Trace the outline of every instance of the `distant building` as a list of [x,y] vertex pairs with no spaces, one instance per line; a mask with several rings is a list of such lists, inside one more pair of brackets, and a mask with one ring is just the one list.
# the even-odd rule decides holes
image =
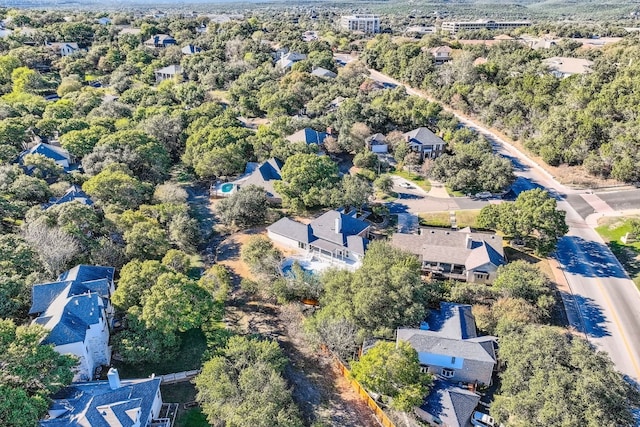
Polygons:
[[531,22],[527,21],[507,21],[499,22],[491,20],[478,20],[476,21],[448,21],[442,22],[441,30],[450,32],[452,34],[456,34],[461,31],[493,30],[508,30],[521,27],[531,26]]
[[408,27],[405,31],[405,34],[410,35],[418,35],[433,34],[437,32],[437,28],[432,26],[410,26],[412,27]]
[[312,75],[323,78],[333,79],[337,77],[337,74],[331,71],[321,67],[316,67],[311,73]]
[[249,171],[249,164],[247,165],[247,169],[245,176],[233,182],[240,188],[250,185],[254,185],[264,188],[268,203],[279,204],[282,202],[282,196],[275,190],[274,181],[281,181],[281,170],[284,164],[278,159],[272,158],[259,165],[253,164],[253,169]]
[[106,17],[102,17],[98,19],[95,21],[101,25],[109,25],[113,22],[112,21],[110,18]]
[[437,64],[441,64],[450,60],[451,60],[451,54],[454,50],[448,46],[439,46],[428,50],[433,55],[434,59]]
[[45,46],[53,50],[62,57],[70,55],[80,50],[78,43],[64,42],[57,42],[53,43],[47,43]]
[[[38,154],[47,157],[66,170],[68,170],[73,161],[68,151],[63,148],[56,145],[43,143],[39,143],[22,152],[19,156],[17,162],[22,165],[24,157],[28,155]],[[27,174],[31,171],[27,169]]]
[[160,388],[161,378],[133,379],[121,380],[117,369],[111,368],[108,373],[108,381],[80,382],[74,383],[64,388],[52,396],[52,401],[46,419],[40,421],[40,427],[171,427],[171,418],[159,418],[163,404]]
[[201,48],[190,44],[185,46],[181,49],[181,52],[185,55],[192,55],[198,53],[199,53],[203,50]]
[[156,82],[159,83],[165,80],[172,79],[176,78],[183,75],[183,68],[179,65],[171,65],[155,71]]
[[307,59],[307,55],[294,52],[290,52],[285,54],[283,52],[276,63],[276,67],[282,70],[286,70],[290,68],[297,62]]
[[75,201],[82,204],[89,206],[93,206],[93,202],[91,199],[79,186],[74,184],[68,189],[62,197],[58,198],[52,198],[49,203],[43,206],[46,210],[54,206]]
[[322,145],[328,134],[324,132],[317,131],[311,128],[304,128],[285,138],[290,142],[303,142],[307,144],[313,144]]
[[376,133],[365,140],[366,146],[368,149],[374,153],[388,153],[388,144],[384,135],[380,133]]
[[552,57],[544,60],[543,62],[550,70],[551,74],[558,78],[565,78],[577,74],[587,74],[592,72],[591,68],[595,62],[586,59],[563,57]]
[[158,34],[151,37],[151,38],[144,42],[144,45],[148,47],[159,48],[163,48],[172,45],[176,45],[176,40],[172,36],[165,34]]
[[55,351],[61,354],[71,354],[79,358],[79,362],[74,379],[83,380],[92,380],[97,367],[110,364],[111,356],[111,349],[109,345],[110,329],[114,311],[109,299],[115,290],[114,281],[114,267],[79,265],[59,276],[57,281],[48,283],[34,285],[32,289],[32,304],[28,314],[36,316],[32,323],[40,325],[49,331],[41,343],[53,345]]
[[340,24],[342,29],[350,31],[367,33],[368,34],[380,33],[380,18],[376,15],[367,15],[356,15],[342,16]]

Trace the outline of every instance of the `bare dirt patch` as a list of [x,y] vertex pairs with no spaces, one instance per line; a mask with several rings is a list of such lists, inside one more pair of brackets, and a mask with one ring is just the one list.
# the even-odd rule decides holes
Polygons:
[[234,289],[225,311],[225,321],[231,330],[244,334],[258,334],[278,341],[290,361],[285,371],[285,376],[292,385],[294,399],[302,410],[306,426],[318,422],[322,425],[340,427],[346,426],[363,427],[376,426],[378,423],[372,412],[351,387],[347,380],[340,374],[332,358],[310,344],[306,339],[302,328],[304,317],[303,304],[293,304],[282,306],[255,296],[248,296],[237,287],[242,278],[254,279],[248,267],[240,258],[241,246],[253,236],[264,233],[264,229],[256,229],[245,232],[233,234],[222,241],[216,251],[218,263],[226,266],[231,272],[234,282]]

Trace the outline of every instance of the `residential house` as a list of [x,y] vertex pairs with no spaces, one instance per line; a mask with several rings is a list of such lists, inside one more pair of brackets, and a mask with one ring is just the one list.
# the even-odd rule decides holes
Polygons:
[[409,145],[411,150],[420,154],[421,158],[429,158],[434,159],[440,156],[444,151],[446,144],[446,142],[432,132],[432,131],[425,127],[421,127],[405,133],[404,132],[403,136]]
[[176,45],[176,40],[172,36],[165,34],[158,34],[151,37],[151,38],[144,42],[144,46],[155,48],[163,48],[172,45]]
[[47,43],[45,46],[55,51],[59,55],[63,57],[70,55],[80,50],[78,43],[64,42],[57,42],[53,43]]
[[274,204],[280,204],[282,201],[281,195],[275,190],[274,182],[281,180],[281,170],[284,164],[283,162],[276,158],[272,158],[252,169],[245,177],[234,182],[241,188],[250,185],[255,185],[264,188],[266,193],[267,201]]
[[338,96],[329,103],[326,108],[329,112],[333,111],[337,111],[338,107],[347,99],[341,96]]
[[312,75],[323,78],[335,79],[337,76],[337,74],[331,71],[321,67],[316,67],[311,73]]
[[349,31],[366,33],[367,34],[373,34],[380,33],[380,20],[379,16],[370,14],[362,15],[359,14],[355,15],[341,16],[340,25],[342,29]]
[[[37,144],[21,153],[16,161],[22,165],[24,157],[27,155],[39,154],[53,160],[57,164],[61,166],[67,171],[74,162],[68,151],[61,147],[56,145],[43,143],[37,143]],[[27,168],[27,174],[31,171]]]
[[366,139],[365,143],[367,148],[374,153],[388,153],[388,145],[386,139],[384,135],[380,133],[376,133]]
[[480,400],[480,396],[472,391],[441,380],[434,381],[429,395],[422,405],[414,409],[414,413],[421,419],[431,426],[442,427],[471,427],[471,417]]
[[54,206],[75,201],[76,202],[89,206],[93,206],[93,202],[91,199],[79,186],[74,184],[75,185],[71,185],[64,195],[59,198],[52,198],[49,203],[43,206],[46,210]]
[[199,53],[203,50],[199,47],[197,47],[191,44],[188,44],[181,49],[181,52],[185,55],[192,55],[198,53]]
[[329,133],[317,131],[311,128],[304,128],[285,138],[290,142],[303,142],[307,144],[313,144],[322,145]]
[[422,26],[410,26],[405,30],[405,34],[407,35],[420,36],[427,34],[432,34],[436,33],[437,29],[436,27]]
[[104,381],[82,382],[73,383],[52,396],[52,401],[46,418],[40,421],[40,427],[108,427],[112,426],[125,427],[171,427],[171,418],[159,418],[163,403],[160,389],[161,379],[154,376],[144,379],[131,379],[121,380],[117,369],[111,368],[107,374],[108,380]]
[[577,74],[587,74],[592,72],[593,61],[585,59],[564,57],[553,57],[543,60],[543,62],[554,76],[558,78],[565,78]]
[[422,228],[419,235],[394,233],[391,240],[392,245],[417,255],[422,265],[422,270],[432,276],[460,280],[477,283],[490,283],[495,280],[498,267],[506,263],[501,237],[493,233],[474,232],[467,228],[456,230],[432,228]]
[[155,74],[156,82],[159,83],[165,80],[176,79],[183,76],[183,70],[181,66],[175,64],[156,70],[155,69]]
[[428,50],[433,56],[435,60],[436,64],[441,64],[448,61],[452,59],[451,56],[453,49],[448,46],[439,46]]
[[496,338],[489,336],[478,337],[476,332],[475,319],[471,311],[471,306],[459,304],[442,302],[439,310],[431,310],[427,322],[422,322],[420,329],[398,328],[397,333],[397,342],[406,341],[416,350],[421,368],[425,371],[450,382],[486,386],[491,384],[493,373],[497,363],[496,346]]
[[291,68],[295,63],[307,59],[307,55],[293,52],[287,53],[282,53],[276,63],[276,67],[282,70],[286,70]]
[[346,264],[358,265],[364,256],[365,251],[369,242],[368,235],[370,228],[370,224],[358,218],[356,211],[346,212],[342,209],[328,211],[306,225],[286,217],[281,219],[267,228],[268,235],[271,240],[282,245],[307,253]]
[[32,304],[28,314],[36,317],[32,323],[40,325],[49,331],[40,344],[51,344],[59,354],[71,354],[79,358],[74,379],[91,380],[97,367],[110,364],[112,350],[109,346],[110,326],[114,311],[110,301],[111,296],[115,290],[114,281],[114,267],[79,265],[68,271],[61,274],[55,282],[34,285],[32,289]]
[[109,25],[113,22],[112,21],[110,18],[106,17],[102,17],[98,19],[97,18],[96,22],[101,25]]
[[376,80],[370,79],[371,78],[366,78],[361,84],[359,87],[359,91],[367,93],[370,92],[377,90],[382,90],[386,88],[385,84]]
[[303,39],[303,41],[308,42],[314,41],[319,39],[318,32],[316,31],[306,31],[304,32],[302,37]]

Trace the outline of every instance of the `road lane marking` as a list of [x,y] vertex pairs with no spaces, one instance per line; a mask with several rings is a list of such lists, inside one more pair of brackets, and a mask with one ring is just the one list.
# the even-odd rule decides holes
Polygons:
[[617,315],[615,310],[612,309],[612,303],[607,293],[604,288],[604,286],[599,277],[595,277],[596,281],[606,301],[609,310],[612,314],[613,319],[619,331],[623,341],[625,347],[630,358],[636,373],[635,381],[640,381],[640,368],[634,356],[621,323]]

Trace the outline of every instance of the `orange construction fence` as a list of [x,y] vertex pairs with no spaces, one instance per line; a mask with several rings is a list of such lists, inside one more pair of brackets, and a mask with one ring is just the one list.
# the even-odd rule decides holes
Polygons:
[[393,423],[380,407],[374,399],[372,399],[362,386],[354,379],[350,377],[349,371],[339,359],[334,356],[335,362],[341,373],[349,382],[352,387],[367,404],[369,408],[373,411],[380,424],[384,427],[396,427]]

